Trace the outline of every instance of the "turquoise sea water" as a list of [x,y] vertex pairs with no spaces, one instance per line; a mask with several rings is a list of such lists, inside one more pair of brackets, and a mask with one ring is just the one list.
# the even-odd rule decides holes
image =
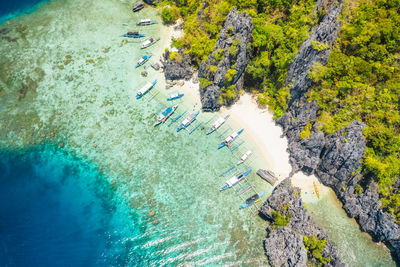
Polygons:
[[[216,150],[220,139],[216,134],[207,137],[202,127],[191,136],[186,132],[176,132],[176,127],[151,127],[155,119],[153,113],[166,104],[165,97],[167,93],[162,73],[147,68],[148,78],[141,77],[140,73],[144,68],[134,69],[135,62],[145,53],[134,40],[127,41],[119,35],[129,30],[136,30],[135,23],[138,19],[150,17],[160,22],[158,9],[146,9],[134,15],[130,10],[130,1],[59,0],[44,4],[36,11],[5,23],[0,27],[9,29],[0,41],[0,90],[0,146],[2,150],[2,168],[9,170],[2,179],[10,189],[19,183],[24,189],[8,197],[17,203],[20,195],[25,202],[32,201],[25,212],[17,212],[23,208],[16,204],[13,209],[4,204],[2,215],[12,213],[21,226],[2,234],[16,233],[15,238],[8,239],[11,243],[2,243],[3,255],[12,262],[11,251],[25,262],[36,256],[43,258],[47,254],[46,248],[52,247],[50,259],[66,259],[66,265],[81,264],[71,260],[75,247],[93,256],[75,255],[86,265],[196,265],[266,265],[262,245],[266,223],[246,210],[238,211],[242,200],[231,191],[219,193],[219,188],[227,179],[218,175],[237,162],[237,156],[226,149]],[[355,266],[393,265],[387,251],[361,236],[355,225],[349,225],[345,219],[340,225],[325,223],[333,232],[344,227],[355,234],[349,239],[333,235],[344,260]],[[153,53],[152,62],[158,61],[165,43],[166,26],[159,24],[140,29],[148,36],[161,37],[161,41],[145,51]],[[148,81],[155,78],[159,79],[155,89],[161,93],[152,101],[148,95],[139,101],[135,99],[136,91]],[[19,244],[21,228],[32,230],[26,251],[17,250],[10,244]],[[257,188],[269,194],[273,188],[256,177],[253,171],[249,179]],[[80,229],[79,233],[62,235],[62,242],[57,249],[53,236],[64,230]],[[195,110],[184,96],[184,102],[180,104],[177,113]],[[34,147],[34,151],[15,157],[7,151],[23,151],[27,147]],[[34,242],[42,229],[49,230],[38,247]],[[327,207],[315,207],[324,217],[332,204]],[[212,115],[201,113],[198,121],[206,121]],[[353,250],[353,242],[360,242],[360,249]],[[19,172],[20,166],[30,166],[26,172]],[[50,221],[54,222],[50,228],[45,225]],[[43,214],[40,218],[34,218],[36,213]],[[49,209],[41,209],[48,202]],[[49,188],[42,193],[40,187]],[[44,199],[35,197],[43,193]],[[364,255],[354,258],[361,251]]]

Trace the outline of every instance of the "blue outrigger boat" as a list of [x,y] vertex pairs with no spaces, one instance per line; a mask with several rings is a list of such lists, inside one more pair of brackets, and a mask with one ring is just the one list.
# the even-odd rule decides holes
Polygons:
[[220,188],[220,191],[223,191],[231,187],[232,187],[247,176],[251,171],[253,169],[250,169],[244,172],[234,176],[226,181],[226,184]]
[[143,19],[138,22],[137,23],[138,26],[142,26],[155,24],[158,22],[153,21],[150,19]]
[[154,87],[157,81],[158,80],[154,80],[151,84],[151,82],[148,83],[137,92],[136,99],[138,99],[145,95],[148,92]]
[[261,198],[264,194],[264,192],[263,192],[259,194],[256,194],[247,199],[241,206],[239,209],[247,208],[247,207],[251,206],[260,200]]
[[243,129],[239,130],[241,131],[235,132],[233,133],[224,140],[218,147],[218,149],[219,149],[225,146],[230,146],[230,145],[234,140],[238,138],[240,134],[245,130]]
[[176,94],[171,94],[167,99],[167,101],[171,101],[177,99],[178,99],[184,96],[184,95],[183,93],[179,94],[181,93],[174,93]]
[[229,114],[223,118],[220,118],[215,121],[212,125],[208,132],[207,131],[207,135],[208,135],[215,131],[228,119],[230,115]]
[[185,118],[177,129],[177,133],[178,132],[183,129],[187,128],[196,118],[199,115],[200,111],[200,110],[196,112],[191,114],[186,118]]
[[156,126],[160,124],[165,122],[175,111],[177,109],[178,105],[176,105],[172,107],[169,107],[158,116],[156,122],[152,125],[155,126]]
[[143,34],[138,33],[140,32],[128,32],[122,35],[123,37],[134,38],[138,38],[145,37],[145,35]]
[[137,63],[136,68],[137,68],[144,64],[151,58],[152,54],[147,54],[149,55],[144,55],[142,58],[137,61]]

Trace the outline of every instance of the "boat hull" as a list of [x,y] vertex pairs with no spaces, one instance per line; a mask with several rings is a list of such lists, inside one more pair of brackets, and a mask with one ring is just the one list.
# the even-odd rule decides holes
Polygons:
[[261,198],[264,194],[264,192],[263,192],[259,194],[257,200],[256,198],[253,202],[249,203],[245,202],[245,203],[241,205],[239,209],[243,209],[249,207],[253,205],[259,201],[261,200]]

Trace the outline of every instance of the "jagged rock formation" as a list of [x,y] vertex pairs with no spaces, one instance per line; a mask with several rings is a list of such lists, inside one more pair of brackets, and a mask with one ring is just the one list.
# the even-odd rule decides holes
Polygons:
[[[167,52],[163,54],[163,60],[160,62],[162,63],[165,77],[168,80],[179,80],[183,79],[188,80],[192,77],[194,70],[191,64],[191,58],[188,56],[180,52]],[[173,57],[170,56],[173,55]]]
[[[303,243],[303,235],[308,237],[315,236],[321,240],[327,240],[323,249],[322,256],[330,259],[329,265],[334,266],[345,266],[338,257],[338,252],[332,243],[329,242],[328,237],[323,229],[317,226],[312,218],[305,209],[300,194],[300,189],[292,186],[290,178],[287,178],[276,187],[271,195],[260,209],[261,216],[273,223],[267,229],[267,236],[264,245],[267,256],[272,266],[306,266],[307,258],[307,251]],[[291,218],[286,226],[275,226],[276,218],[274,214],[277,210],[283,216]]]
[[235,92],[243,86],[244,75],[242,75],[247,65],[248,55],[246,48],[251,39],[251,34],[254,27],[250,16],[244,13],[240,13],[234,8],[229,13],[226,18],[224,25],[220,32],[220,36],[217,42],[215,49],[205,62],[203,61],[201,64],[198,75],[200,82],[200,87],[201,99],[203,110],[210,111],[218,110],[221,107],[219,101],[221,93],[225,90],[230,90]]
[[[329,55],[329,49],[319,50],[313,47],[313,40],[331,46],[337,36],[340,24],[337,18],[342,6],[341,1],[332,1],[327,12],[319,26],[315,28],[308,39],[304,42],[292,64],[289,68],[286,83],[291,84],[290,91],[291,97],[287,112],[276,122],[281,125],[289,143],[290,161],[293,168],[293,173],[301,170],[307,174],[316,174],[323,184],[330,186],[335,192],[344,205],[344,209],[350,217],[354,217],[358,222],[362,230],[370,234],[375,241],[385,242],[396,257],[400,260],[400,228],[392,216],[380,210],[381,202],[379,201],[378,186],[370,179],[361,177],[358,173],[365,150],[365,139],[363,135],[364,123],[354,121],[348,126],[330,135],[324,135],[318,128],[317,120],[319,108],[316,102],[308,102],[304,95],[312,84],[311,80],[307,77],[307,73],[316,61],[326,65]],[[365,191],[359,194],[355,194],[355,188],[361,179],[368,182],[364,185]],[[301,138],[300,134],[308,125],[311,135]],[[320,0],[317,4],[317,9],[323,6],[324,1]]]
[[[330,3],[326,13],[317,27],[312,32],[307,40],[302,45],[294,61],[289,67],[285,83],[286,85],[291,85],[290,89],[291,99],[289,105],[300,99],[311,85],[312,81],[307,76],[307,74],[315,62],[319,62],[325,65],[328,61],[330,50],[329,48],[325,49],[317,48],[318,44],[329,45],[330,48],[336,39],[341,23],[337,16],[341,13],[342,7],[341,0],[335,0]],[[321,12],[325,5],[326,0],[318,0],[316,4],[316,8],[315,12]]]

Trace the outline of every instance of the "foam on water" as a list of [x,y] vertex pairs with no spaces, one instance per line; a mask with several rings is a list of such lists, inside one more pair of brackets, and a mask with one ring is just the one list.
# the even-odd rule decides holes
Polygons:
[[[141,77],[140,73],[144,68],[134,69],[136,62],[145,52],[153,52],[152,63],[159,60],[165,38],[166,27],[160,24],[141,28],[134,27],[138,19],[150,17],[160,23],[159,10],[150,8],[134,14],[130,10],[130,3],[122,1],[62,0],[49,2],[35,12],[11,21],[5,25],[10,31],[7,36],[16,41],[0,40],[0,52],[5,56],[0,58],[0,94],[2,104],[0,108],[0,147],[19,149],[33,142],[65,142],[64,149],[96,165],[106,184],[135,216],[135,230],[124,231],[116,242],[126,246],[126,263],[146,263],[150,265],[192,264],[205,265],[225,264],[229,265],[242,264],[255,265],[266,264],[262,244],[265,234],[265,222],[260,218],[251,216],[248,210],[237,210],[242,201],[232,191],[218,192],[226,179],[218,175],[237,162],[237,158],[225,148],[217,150],[217,145],[221,141],[216,134],[205,136],[206,129],[200,129],[191,135],[183,131],[176,133],[177,125],[153,127],[154,113],[165,101],[165,83],[162,74],[147,67],[148,78]],[[128,43],[120,34],[137,28],[148,36],[161,37],[161,41],[144,51],[135,43]],[[148,95],[139,101],[135,99],[136,92],[142,85],[155,78],[159,79],[155,89],[162,92],[156,100],[148,101]],[[360,242],[369,255],[383,255],[382,258],[390,262],[389,254],[375,245],[356,239],[349,243]],[[248,179],[268,195],[273,188],[255,177],[254,170]],[[356,266],[366,266],[367,261],[363,256],[355,260],[341,250],[345,261]],[[116,231],[125,227],[117,215],[114,219]],[[195,109],[181,102],[177,113]],[[211,114],[200,114],[198,120],[207,120]],[[146,216],[150,210],[155,210],[155,216]],[[328,224],[327,228],[338,229],[334,224]]]

